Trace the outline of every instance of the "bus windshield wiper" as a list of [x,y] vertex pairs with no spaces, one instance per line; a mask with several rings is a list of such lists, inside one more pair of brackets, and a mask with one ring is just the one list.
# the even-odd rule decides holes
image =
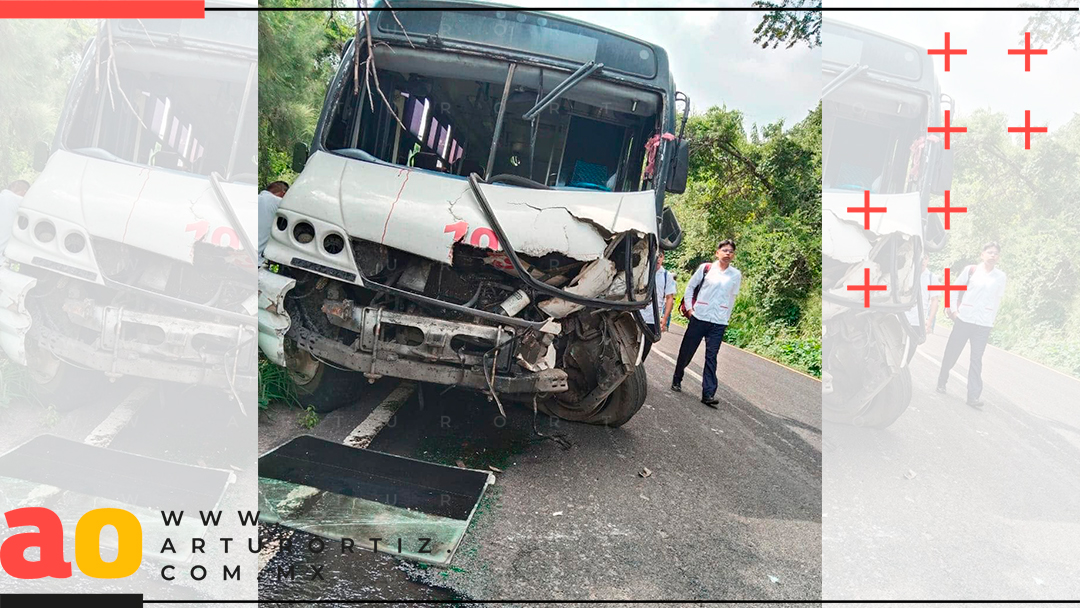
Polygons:
[[604,63],[597,63],[594,61],[589,61],[581,66],[565,80],[555,87],[545,96],[530,110],[523,114],[522,118],[527,121],[531,120],[541,111],[559,98],[571,88],[590,76],[593,72],[604,67]]
[[824,98],[843,85],[850,80],[858,76],[870,68],[869,66],[856,63],[849,66],[841,72],[833,79],[823,87],[821,98]]

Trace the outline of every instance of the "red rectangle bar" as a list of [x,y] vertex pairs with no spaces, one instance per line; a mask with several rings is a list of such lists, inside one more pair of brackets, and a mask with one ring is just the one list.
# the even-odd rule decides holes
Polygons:
[[144,19],[167,18],[205,18],[205,0],[0,0],[0,18],[22,19],[75,18],[79,19],[114,18],[133,18]]

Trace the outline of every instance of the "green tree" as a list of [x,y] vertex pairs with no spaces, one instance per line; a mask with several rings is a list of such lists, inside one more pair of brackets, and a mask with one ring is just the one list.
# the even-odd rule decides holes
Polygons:
[[62,20],[0,20],[0,189],[17,178],[33,178],[33,147],[36,141],[51,141],[70,80],[81,58],[84,45],[96,30],[97,22]]
[[[801,41],[806,43],[808,47],[813,48],[821,45],[821,36],[820,32],[822,23],[821,0],[782,0],[778,2],[759,0],[752,3],[755,8],[769,9],[754,31],[756,44],[761,44],[762,48],[777,48],[782,42],[787,48],[791,48]],[[799,9],[819,9],[817,10],[797,10]]]
[[[1032,47],[1054,49],[1058,48],[1063,44],[1068,43],[1075,49],[1080,49],[1080,11],[1075,10],[1066,12],[1044,10],[1035,12],[1029,18],[1024,31],[1019,33],[1020,40],[1024,40],[1024,32],[1032,32]],[[1052,0],[1047,4],[1041,8],[1069,8],[1080,9],[1080,0]],[[1034,5],[1025,4],[1024,7],[1039,8]]]
[[[298,142],[309,143],[321,109],[325,92],[339,64],[344,45],[355,33],[355,11],[330,10],[335,6],[328,0],[315,4],[327,7],[327,11],[283,12],[259,12],[259,147],[259,176],[261,185],[281,178],[290,181],[296,177],[290,168],[292,146]],[[262,5],[268,7],[307,7],[313,4],[308,0],[263,0]]]

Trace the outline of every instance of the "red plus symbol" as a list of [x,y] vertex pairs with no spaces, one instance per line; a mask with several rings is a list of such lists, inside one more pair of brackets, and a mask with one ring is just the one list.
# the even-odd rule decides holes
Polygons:
[[928,50],[928,55],[944,55],[944,64],[946,73],[950,71],[950,63],[951,55],[967,55],[967,49],[950,49],[950,32],[945,32],[945,49],[932,49]]
[[1044,133],[1048,131],[1048,127],[1030,127],[1030,110],[1025,110],[1025,127],[1008,127],[1008,132],[1021,132],[1025,133],[1025,149],[1030,149],[1030,135],[1035,132]]
[[944,193],[945,201],[943,207],[929,207],[928,212],[939,212],[945,214],[944,225],[946,230],[950,229],[950,221],[951,213],[964,213],[967,211],[966,207],[954,207],[950,206],[950,191],[945,189]]
[[864,207],[848,207],[847,210],[850,213],[864,213],[864,228],[868,230],[870,229],[870,213],[883,212],[881,213],[887,212],[887,207],[870,207],[870,193],[868,190],[864,192]]
[[951,301],[950,297],[952,291],[966,291],[967,287],[966,285],[952,285],[950,282],[950,274],[951,270],[948,267],[944,269],[944,285],[931,285],[927,286],[928,290],[944,291],[945,299],[944,303],[946,308],[951,308]]
[[1025,32],[1025,49],[1009,49],[1007,54],[1014,55],[1025,55],[1025,71],[1029,73],[1031,64],[1030,61],[1032,55],[1048,55],[1048,49],[1031,49],[1030,32]]
[[848,285],[846,290],[853,291],[864,290],[864,308],[870,308],[870,291],[884,291],[887,289],[886,285],[874,285],[870,284],[870,268],[864,268],[864,279],[865,283],[862,285]]
[[944,110],[944,127],[928,127],[928,132],[933,133],[937,132],[944,133],[945,137],[945,144],[944,148],[947,150],[950,149],[950,135],[954,132],[959,133],[968,131],[966,127],[951,127],[950,118],[950,110]]

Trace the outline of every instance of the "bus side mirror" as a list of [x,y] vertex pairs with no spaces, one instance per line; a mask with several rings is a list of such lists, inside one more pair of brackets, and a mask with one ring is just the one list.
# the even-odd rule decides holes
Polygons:
[[44,170],[46,166],[51,153],[50,145],[43,141],[38,141],[34,144],[33,153],[33,167],[35,171],[40,172]]
[[937,165],[931,184],[931,192],[935,195],[943,195],[946,190],[951,190],[954,166],[954,157],[953,150],[942,150]]
[[303,143],[299,142],[294,145],[292,151],[292,162],[291,167],[294,172],[301,173],[306,165],[306,162],[309,156],[309,152],[308,147]]
[[661,249],[667,251],[675,249],[681,244],[683,233],[678,221],[671,207],[665,207],[662,213],[659,234],[659,244]]
[[676,151],[673,165],[665,189],[668,193],[681,194],[685,191],[688,178],[689,162],[689,142],[685,139],[680,139],[677,143]]

